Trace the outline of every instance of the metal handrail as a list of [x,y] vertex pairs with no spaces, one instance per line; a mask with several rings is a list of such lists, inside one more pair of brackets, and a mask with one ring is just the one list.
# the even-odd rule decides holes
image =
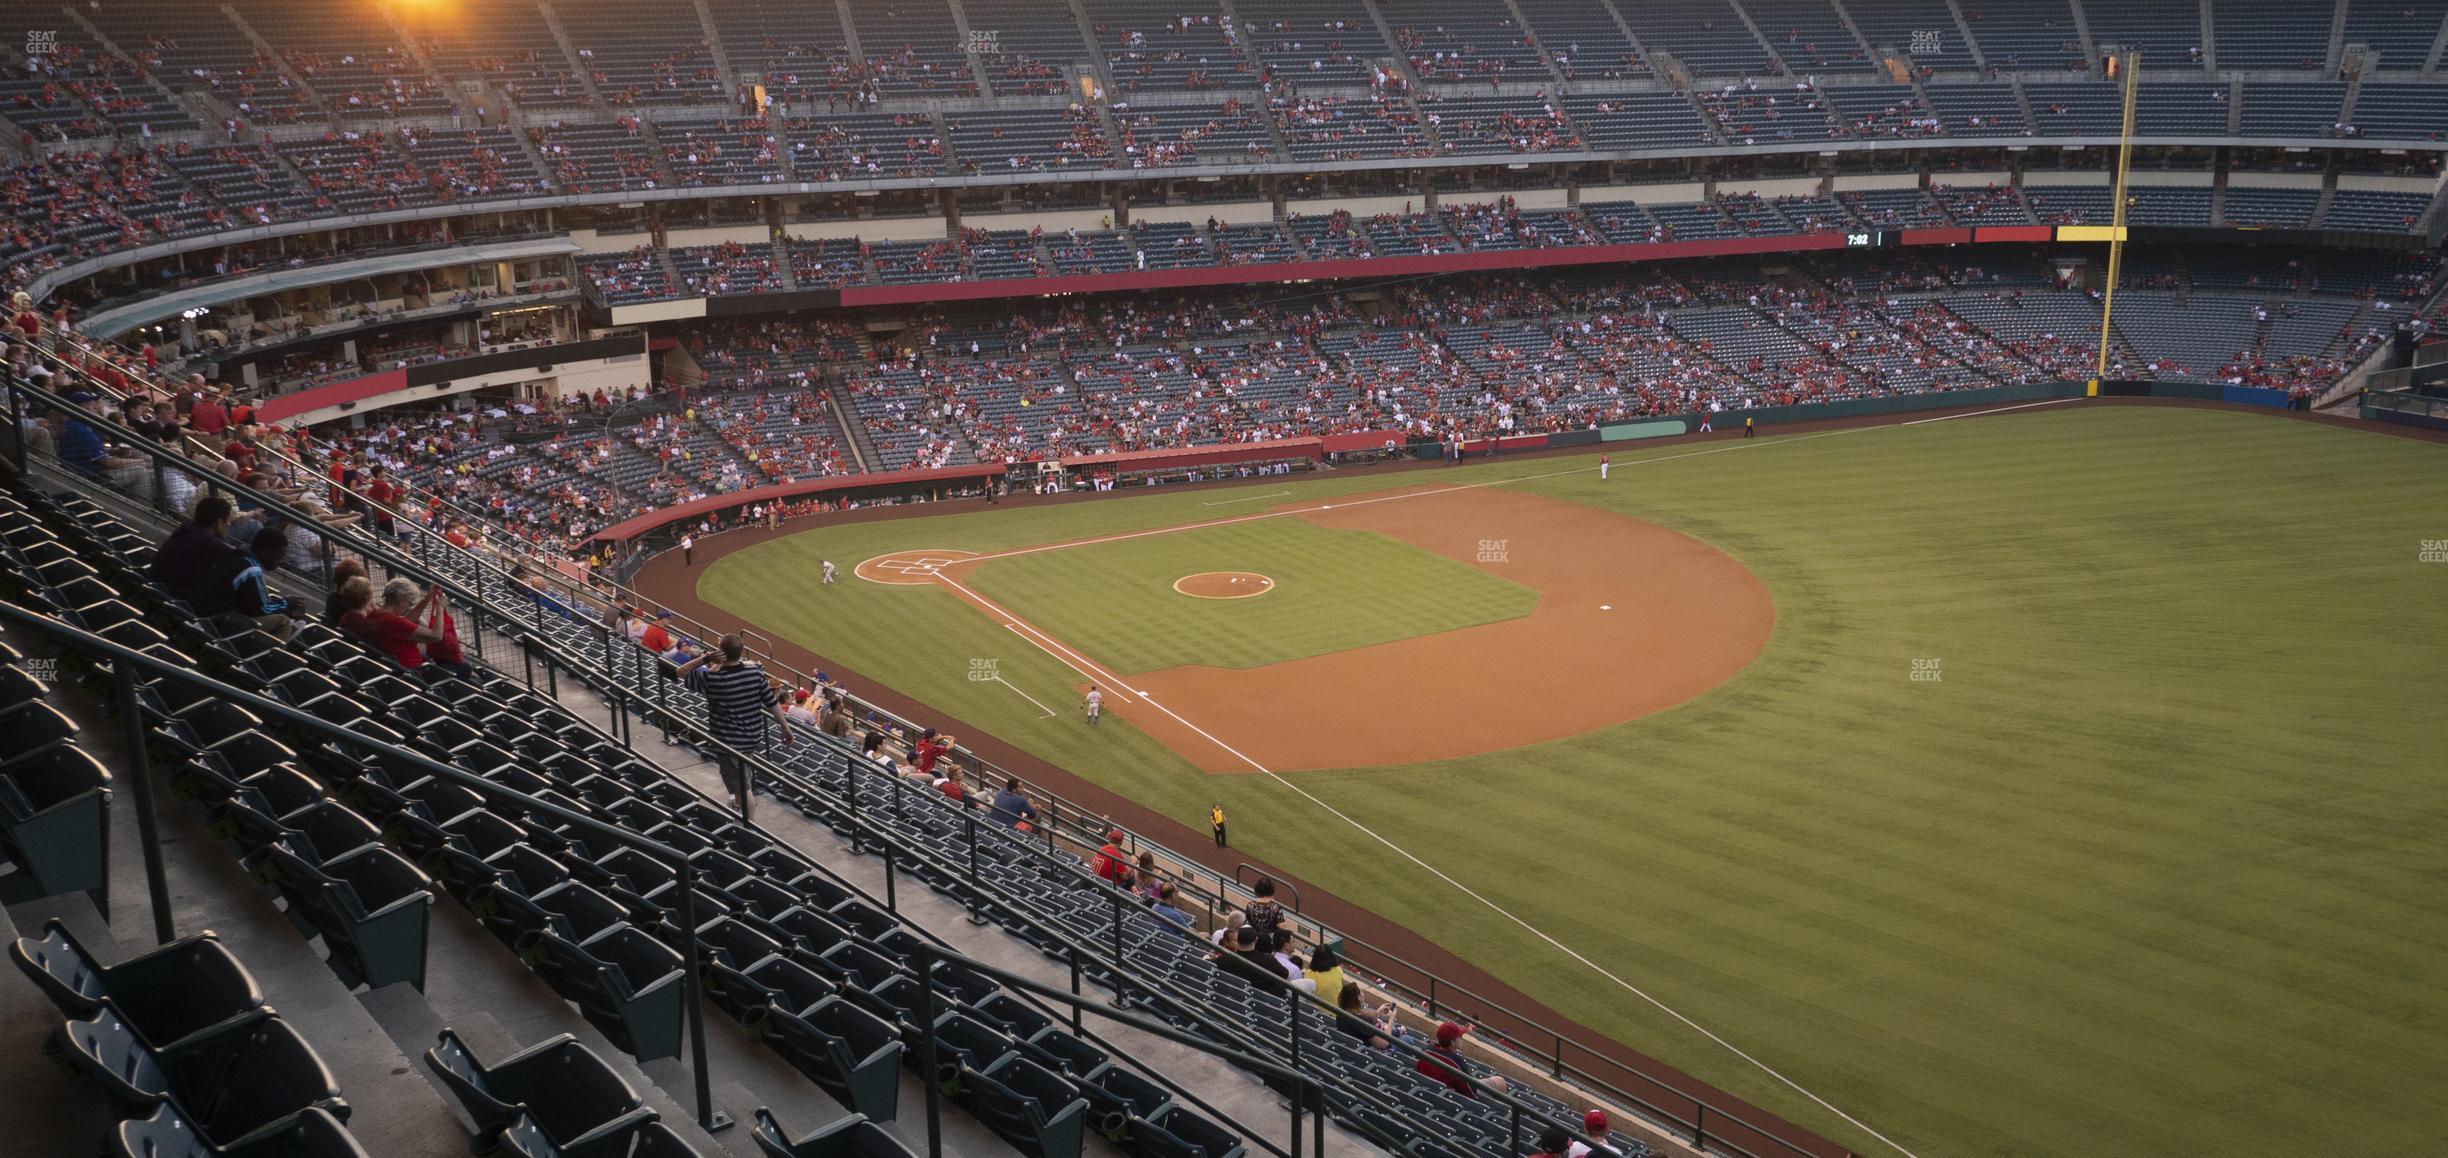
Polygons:
[[[685,980],[699,1124],[713,1130],[718,1119],[711,1106],[703,1026],[702,980],[695,908],[696,869],[686,856],[670,847],[556,803],[501,786],[474,773],[432,760],[421,753],[359,734],[291,706],[158,659],[15,604],[0,601],[0,620],[19,624],[68,647],[105,656],[119,664],[123,719],[142,720],[131,673],[139,668],[323,737],[329,742],[359,746],[380,759],[468,787],[486,797],[549,816],[673,866],[681,886],[679,922],[685,926],[688,968]],[[141,735],[130,736],[130,752],[138,767],[134,790],[145,840],[148,884],[159,942],[176,939],[157,836],[152,830],[151,782]],[[1280,1155],[1281,1150],[1169,1077],[1117,1049],[1116,1054],[1202,1110],[1247,1133],[1262,1146]],[[797,859],[863,897],[874,900],[864,889],[802,856]],[[787,844],[744,819],[738,822],[786,848]],[[940,952],[946,960],[967,961],[947,948]],[[941,941],[929,931],[911,926],[926,939]],[[1049,926],[1032,925],[1040,935],[1055,933]],[[1073,940],[1074,953],[1085,951]]]
[[[1565,1036],[1562,1032],[1506,1008],[1366,940],[1311,920],[1318,941],[1339,940],[1346,946],[1345,959],[1356,966],[1371,968],[1368,963],[1355,958],[1347,951],[1355,946],[1371,957],[1380,958],[1427,980],[1424,986],[1385,980],[1382,966],[1370,969],[1380,976],[1381,983],[1423,1002],[1433,1018],[1441,1007],[1452,1008],[1450,1003],[1440,1003],[1440,997],[1458,992],[1478,1007],[1502,1013],[1509,1019],[1550,1039],[1550,1048],[1544,1052],[1521,1047],[1514,1050],[1526,1060],[1537,1059],[1547,1062],[1551,1075],[1561,1080],[1570,1074],[1595,1087],[1593,1091],[1635,1107],[1690,1135],[1696,1142],[1708,1140],[1708,1119],[1712,1117],[1734,1124],[1759,1137],[1771,1140],[1788,1152],[1799,1154],[1810,1153],[1773,1131],[1750,1125],[1740,1114],[1711,1106],[1706,1099],[1679,1090],[1640,1070]],[[456,547],[442,539],[439,532],[411,518],[401,518],[400,523],[414,531],[413,541],[429,551],[465,551],[477,571],[480,583],[475,595],[479,604],[487,601],[481,580],[489,571],[502,576],[502,585],[510,586],[508,573],[485,559],[481,553]],[[1013,774],[965,749],[954,749],[966,758],[975,775],[994,778],[996,784],[1005,779],[1018,779],[1040,799],[1046,800],[1055,818],[1047,824],[1049,845],[1055,837],[1053,830],[1062,824],[1061,808],[1067,801],[1060,795]],[[1613,1072],[1629,1077],[1659,1093],[1671,1095],[1674,1101],[1690,1105],[1688,1113],[1678,1112],[1620,1086],[1588,1068],[1565,1062],[1567,1045],[1592,1060],[1607,1063]],[[211,484],[240,492],[292,518],[312,519],[273,496],[217,478]],[[133,444],[157,462],[167,454],[113,421],[89,415],[84,420],[129,437]],[[1099,814],[1073,803],[1070,820],[1076,831],[1088,832],[1081,819],[1093,815],[1099,816],[1098,826],[1089,840],[1073,833],[1068,838],[1090,847],[1101,837],[1106,823]],[[901,728],[915,733],[917,725],[896,713],[852,696],[861,709],[879,715]],[[1194,864],[1194,860],[1153,841],[1146,841],[1135,833],[1131,834],[1131,852],[1143,847],[1154,848],[1177,863]],[[440,576],[428,561],[399,556],[412,561],[405,568],[386,558],[383,565],[392,570],[407,570],[425,576],[430,583]],[[71,406],[55,394],[26,384],[11,382],[12,387],[56,406]],[[621,718],[615,727],[625,727],[625,716],[631,706],[624,697],[639,694],[614,682],[616,712]],[[78,375],[99,390],[103,385],[62,359],[53,358],[62,372]],[[304,477],[311,480],[315,476],[301,463],[268,447],[274,457],[299,471]],[[674,613],[673,618],[697,627],[701,635],[719,638],[718,634],[691,617]],[[804,684],[813,685],[813,677],[775,661],[774,666],[798,678]],[[586,663],[563,658],[559,665],[575,674],[582,674]],[[1217,873],[1217,902],[1230,901],[1222,873]],[[1490,1027],[1505,1046],[1513,1045],[1513,1035],[1497,1027]],[[317,532],[329,537],[347,535],[344,528],[322,528]],[[368,535],[354,537],[360,550],[380,537]],[[605,671],[611,671],[610,639],[606,634]],[[518,620],[494,608],[494,612],[515,627]],[[636,594],[616,584],[603,584],[629,596]],[[481,515],[469,514],[470,521],[490,525]],[[540,572],[555,581],[561,578],[557,570]],[[384,550],[364,552],[378,557],[391,554]],[[652,707],[641,695],[638,707]],[[310,481],[305,485],[329,485]],[[1244,906],[1248,894],[1242,892]],[[593,625],[608,632],[600,623]]]
[[[492,800],[539,812],[672,866],[678,878],[678,914],[685,940],[684,1000],[689,1025],[692,1070],[699,1125],[711,1129],[715,1121],[707,1062],[696,902],[696,868],[687,856],[668,846],[545,799],[511,789],[472,772],[442,763],[414,750],[362,735],[299,709],[127,647],[16,604],[0,601],[0,619],[75,650],[109,658],[117,671],[123,721],[143,719],[132,671],[140,669],[180,687],[195,689],[335,743],[361,748],[379,759],[449,781]],[[175,938],[167,908],[167,886],[159,856],[159,835],[153,832],[145,867],[155,909],[156,932],[164,943]],[[140,739],[130,749],[143,788],[139,808],[150,805],[150,760]]]
[[[627,747],[628,712],[634,707],[642,713],[657,712],[668,730],[691,734],[702,746],[722,750],[764,772],[808,790],[818,790],[814,784],[721,743],[695,721],[666,714],[643,695],[613,679],[590,682],[611,695],[615,715],[614,732],[609,738]],[[890,857],[896,855],[924,863],[941,864],[936,858],[872,823],[860,819],[853,822],[866,840],[888,849],[888,882],[887,909],[897,911],[890,900]],[[519,640],[527,655],[545,659],[549,673],[555,665],[583,679],[590,667],[584,660],[558,648],[539,631]],[[1094,960],[1095,954],[1067,932],[1036,920],[1011,897],[993,889],[1008,911],[1020,916],[1037,935],[1061,941],[1075,956],[1075,962],[1083,955]],[[263,504],[265,508],[296,518],[304,515],[280,499],[249,487],[220,480],[219,484]],[[168,452],[145,442],[117,422],[89,415],[84,419],[131,440],[130,445],[157,459],[168,456]],[[351,544],[378,558],[395,553],[378,545],[378,536],[353,536],[347,528],[326,528],[323,533],[334,538],[355,539]],[[13,403],[27,396],[54,406],[73,406],[49,390],[11,381]],[[519,627],[517,620],[491,605],[480,590],[475,604],[469,607],[474,624],[480,632],[487,612],[497,615],[514,629]],[[1213,1031],[1233,1039],[1246,1040],[1235,1028],[1200,1001],[1194,1008]],[[1164,992],[1163,986],[1145,980],[1125,977],[1125,964],[1117,951],[1114,958],[1118,990],[1129,983],[1149,992]],[[586,625],[598,633],[605,646],[602,666],[594,669],[609,674],[617,670],[612,650],[612,632],[600,623]],[[409,559],[404,566],[395,567],[437,582],[445,577],[419,562]],[[701,1124],[712,1128],[711,1103],[710,1096],[700,1098]],[[300,714],[284,705],[272,705],[272,715],[295,720]],[[318,732],[345,731],[313,717],[304,716]],[[272,703],[241,691],[231,698],[244,703]],[[430,771],[428,760],[412,753],[411,765]],[[1185,997],[1167,994],[1172,1003],[1188,1008],[1192,1005]],[[1400,1112],[1389,1106],[1379,1106],[1379,1112],[1394,1116]],[[1116,908],[1117,946],[1122,909]],[[1201,1107],[1229,1120],[1228,1116],[1200,1102]],[[456,779],[474,774],[454,769]],[[685,870],[685,878],[693,882],[694,870]],[[847,766],[855,770],[859,762],[852,758]],[[1158,1077],[1181,1093],[1177,1084]],[[1124,895],[1105,886],[1117,899]],[[639,653],[643,650],[631,647],[628,652]],[[980,889],[991,888],[979,880]],[[693,907],[693,897],[684,901]]]

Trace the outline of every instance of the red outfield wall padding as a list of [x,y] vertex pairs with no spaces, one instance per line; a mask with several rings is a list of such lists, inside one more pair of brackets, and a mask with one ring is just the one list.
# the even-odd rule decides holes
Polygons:
[[1484,439],[1465,441],[1464,448],[1467,454],[1486,454],[1492,449],[1502,451],[1514,451],[1540,449],[1549,445],[1549,436],[1545,434],[1513,436],[1498,439]]
[[2046,243],[2055,239],[2053,226],[1989,226],[1977,227],[1974,231],[1974,240],[1979,243]]
[[642,514],[594,534],[591,541],[612,542],[625,541],[669,523],[755,503],[803,498],[830,492],[925,483],[967,481],[1001,477],[1007,468],[999,464],[978,464],[959,467],[846,475],[766,486],[712,496]]
[[1325,451],[1332,453],[1384,449],[1390,444],[1397,449],[1407,444],[1407,436],[1397,431],[1362,431],[1324,435],[1321,439]]
[[1956,227],[1948,228],[1906,229],[1903,233],[1902,244],[1909,246],[1918,245],[1971,243],[1974,239],[1974,232],[1971,228]]

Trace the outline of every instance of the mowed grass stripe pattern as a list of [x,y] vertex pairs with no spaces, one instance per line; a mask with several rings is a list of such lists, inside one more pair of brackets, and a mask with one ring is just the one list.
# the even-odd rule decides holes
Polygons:
[[[1536,609],[1537,592],[1478,569],[1380,534],[1326,528],[1289,516],[992,560],[979,566],[964,582],[1011,612],[1121,674],[1140,673],[1187,665],[1250,668],[1528,615]],[[1252,571],[1276,581],[1266,595],[1228,600],[1191,598],[1172,589],[1180,577],[1211,571]]]
[[[1724,548],[1768,583],[1780,617],[1767,649],[1744,673],[1698,701],[1594,736],[1415,768],[1301,774],[1298,783],[1925,1155],[2264,1152],[2344,1143],[2380,1154],[2435,1153],[2448,1124],[2448,1008],[2437,949],[2448,937],[2440,687],[2448,684],[2448,566],[2417,563],[2420,540],[2447,538],[2448,459],[2437,446],[2216,411],[2095,407],[1783,440],[1642,467],[1689,446],[1619,454],[1611,482],[1583,473],[1524,486],[1659,522]],[[982,615],[932,591],[894,591],[922,599],[783,629],[888,681],[897,665],[939,682],[907,690],[1192,823],[1217,799],[1233,810],[1236,842],[1445,943],[1573,1016],[1869,1153],[1877,1144],[1262,777],[1203,777],[1130,730],[1045,720],[1001,688],[974,690],[905,655],[908,639],[957,650],[994,634]],[[1549,458],[1446,472],[1456,482],[1563,468]],[[893,545],[963,545],[928,528]],[[1936,660],[1937,680],[1912,681],[1913,660]]]

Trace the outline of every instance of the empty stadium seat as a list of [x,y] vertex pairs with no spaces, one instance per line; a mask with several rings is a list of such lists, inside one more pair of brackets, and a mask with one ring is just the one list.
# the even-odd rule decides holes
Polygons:
[[[27,874],[42,895],[103,890],[108,884],[107,838],[112,777],[108,770],[81,749],[54,744],[0,764],[0,852]],[[56,718],[55,710],[36,702],[25,707],[38,708]]]
[[10,946],[10,955],[21,969],[70,1020],[93,1017],[108,1005],[137,1038],[159,1053],[270,1015],[259,986],[241,963],[209,932],[197,933],[110,966],[101,965],[57,917],[46,922],[41,938],[20,938]]
[[754,1112],[752,1134],[766,1158],[915,1158],[914,1153],[880,1127],[862,1115],[855,1114],[793,1141],[766,1107],[758,1107]]
[[480,1135],[491,1138],[528,1118],[557,1151],[574,1158],[595,1154],[622,1154],[644,1126],[658,1118],[626,1081],[568,1033],[541,1041],[489,1066],[478,1061],[453,1031],[444,1028],[435,1047],[425,1053],[425,1061],[475,1121]]
[[1088,1106],[1067,1080],[1022,1057],[1005,1056],[984,1071],[968,1070],[961,1075],[965,1093],[973,1102],[981,1119],[999,1134],[1043,1158],[1074,1158],[1082,1152]]
[[117,1100],[140,1109],[169,1105],[178,1109],[194,1131],[218,1146],[239,1147],[286,1131],[307,1109],[321,1109],[344,1121],[349,1111],[323,1062],[288,1023],[275,1017],[243,1022],[211,1036],[192,1037],[170,1050],[154,1051],[107,1004],[91,1018],[69,1021],[63,1034],[66,1058]]
[[163,1105],[149,1118],[133,1118],[121,1123],[112,1140],[109,1158],[368,1158],[368,1153],[340,1121],[323,1108],[308,1108],[283,1127],[238,1146],[213,1146],[171,1106]]

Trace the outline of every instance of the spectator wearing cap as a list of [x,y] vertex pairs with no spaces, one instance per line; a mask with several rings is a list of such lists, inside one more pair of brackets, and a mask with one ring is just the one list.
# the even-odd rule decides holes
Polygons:
[[789,703],[784,709],[784,717],[793,724],[813,730],[819,725],[816,713],[808,706],[812,697],[807,690],[797,690],[791,694]]
[[1593,1108],[1584,1115],[1583,1132],[1589,1140],[1588,1144],[1578,1140],[1570,1141],[1566,1158],[1587,1158],[1593,1154],[1603,1158],[1615,1158],[1622,1152],[1612,1143],[1609,1119],[1604,1110]]
[[638,643],[646,649],[659,655],[668,652],[673,644],[672,637],[660,620],[665,617],[660,614],[653,620],[648,622],[637,638]]
[[1567,1158],[1570,1150],[1578,1145],[1564,1127],[1552,1125],[1545,1128],[1539,1137],[1538,1148],[1534,1153],[1534,1158]]
[[1129,871],[1126,856],[1120,846],[1125,837],[1123,831],[1117,828],[1109,831],[1105,843],[1099,848],[1090,868],[1099,878],[1111,883],[1119,882]]
[[[1468,1027],[1448,1020],[1440,1024],[1436,1031],[1434,1044],[1424,1049],[1415,1069],[1420,1073],[1467,1097],[1478,1098],[1477,1087],[1468,1079],[1468,1069],[1459,1052],[1459,1044],[1469,1031]],[[1491,1076],[1484,1080],[1489,1087],[1500,1091],[1505,1087],[1502,1077]]]

